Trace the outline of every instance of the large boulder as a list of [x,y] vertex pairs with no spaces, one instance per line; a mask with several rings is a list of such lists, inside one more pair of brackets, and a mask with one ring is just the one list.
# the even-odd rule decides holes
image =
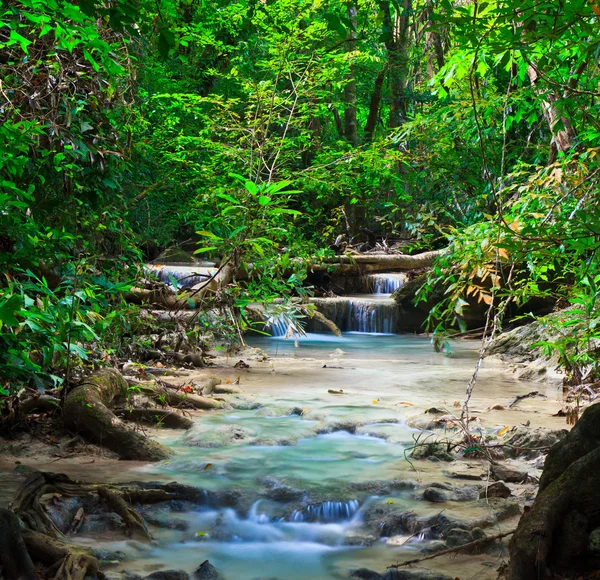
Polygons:
[[588,408],[570,433],[562,440],[552,447],[548,455],[540,482],[539,492],[529,511],[522,517],[510,543],[510,561],[506,574],[507,580],[528,580],[533,577],[541,579],[575,571],[578,577],[598,569],[600,560],[590,548],[594,541],[593,533],[600,525],[600,403]]

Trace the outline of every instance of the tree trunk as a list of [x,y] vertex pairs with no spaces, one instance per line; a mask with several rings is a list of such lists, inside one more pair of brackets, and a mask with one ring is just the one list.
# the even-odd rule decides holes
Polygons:
[[406,121],[407,107],[406,92],[408,76],[409,51],[408,38],[410,15],[412,8],[412,0],[403,0],[401,4],[402,12],[393,19],[391,13],[389,2],[385,1],[379,3],[383,14],[383,23],[388,62],[391,99],[390,113],[388,123],[389,128],[399,127]]
[[[542,109],[549,126],[552,136],[552,145],[559,152],[566,153],[572,149],[575,136],[575,132],[570,120],[559,112],[556,104],[559,98],[552,90],[546,92],[539,87],[540,75],[536,65],[533,63],[527,67],[528,78],[535,92],[542,101]],[[550,158],[549,162],[553,162],[555,155],[551,152]]]
[[344,102],[345,106],[344,113],[344,133],[346,138],[354,148],[358,146],[357,115],[357,95],[356,74],[355,55],[353,54],[356,50],[356,33],[357,9],[355,4],[350,4],[347,9],[347,14],[348,20],[352,23],[352,27],[349,31],[348,41],[346,45],[346,51],[350,56],[349,72],[347,76],[347,82],[344,91]]
[[82,384],[74,389],[66,396],[63,411],[64,424],[71,430],[84,435],[92,441],[114,451],[123,459],[146,461],[158,461],[171,456],[171,451],[166,447],[129,428],[108,407],[116,400],[125,395],[128,383],[114,370],[105,370],[92,375]]
[[378,75],[376,78],[373,91],[370,100],[368,117],[365,125],[364,136],[366,142],[372,142],[373,137],[379,115],[379,109],[381,100],[383,84],[385,79],[386,69],[384,68]]

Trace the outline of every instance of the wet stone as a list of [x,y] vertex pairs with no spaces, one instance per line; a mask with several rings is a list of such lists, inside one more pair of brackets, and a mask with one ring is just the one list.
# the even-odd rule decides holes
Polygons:
[[600,528],[596,528],[590,533],[588,543],[588,550],[596,555],[600,555]]
[[361,580],[455,580],[451,576],[427,569],[416,569],[392,569],[388,570],[382,575],[367,569],[362,569],[356,570],[350,573],[350,578]]
[[497,498],[507,498],[511,496],[512,492],[509,488],[504,481],[497,481],[482,489],[479,494],[480,499],[496,497]]
[[505,465],[501,464],[492,465],[492,474],[496,481],[502,481],[510,483],[520,483],[525,481],[527,477],[527,472],[523,470]]
[[423,499],[431,502],[438,503],[449,501],[467,501],[477,499],[479,498],[479,486],[454,486],[448,483],[433,483],[423,491]]
[[504,452],[507,457],[521,457],[527,459],[534,459],[547,452],[549,448],[559,441],[565,438],[568,433],[566,429],[557,430],[542,428],[534,428],[520,427],[510,438],[507,442],[507,447],[504,448]]
[[193,576],[193,580],[222,580],[222,577],[216,568],[207,560],[206,560],[194,571]]
[[411,453],[411,458],[418,459],[429,459],[436,458],[437,460],[449,462],[454,461],[455,458],[445,449],[443,445],[436,443],[432,443],[430,444],[426,444],[415,447]]
[[145,577],[145,580],[189,580],[189,576],[188,573],[182,570],[160,570],[162,571],[157,571]]

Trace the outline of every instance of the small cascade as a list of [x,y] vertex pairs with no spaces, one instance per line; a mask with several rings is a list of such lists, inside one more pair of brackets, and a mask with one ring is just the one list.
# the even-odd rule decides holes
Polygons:
[[274,316],[269,318],[265,326],[265,330],[270,333],[272,337],[285,337],[287,333],[289,327],[289,323],[284,317],[280,316]]
[[375,301],[373,302],[367,301],[351,300],[348,306],[348,310],[346,326],[347,331],[370,333],[380,333],[389,334],[394,332],[395,328],[395,321],[396,307],[395,303],[389,304]]
[[382,274],[372,274],[367,276],[368,284],[371,290],[375,294],[391,294],[406,283],[406,274],[402,273],[386,273]]
[[177,285],[178,289],[191,288],[196,285],[207,280],[217,272],[214,263],[208,262],[195,265],[177,265],[169,264],[165,265],[159,264],[147,264],[144,269],[147,274],[152,274],[167,284],[173,286],[173,279],[177,280]]
[[359,509],[359,504],[358,500],[343,501],[328,501],[309,506],[304,510],[295,510],[290,517],[290,521],[295,522],[323,522],[330,523],[351,520]]
[[[356,332],[376,334],[390,334],[396,332],[398,324],[398,308],[395,300],[379,295],[330,298],[314,298],[310,300],[322,314],[334,322],[342,332]],[[308,329],[312,328],[312,321],[308,320]]]

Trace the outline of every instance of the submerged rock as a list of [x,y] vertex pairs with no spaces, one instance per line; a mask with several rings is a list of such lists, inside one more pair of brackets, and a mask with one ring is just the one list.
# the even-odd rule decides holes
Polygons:
[[193,429],[185,436],[185,445],[207,448],[216,448],[230,445],[244,441],[247,442],[255,437],[256,433],[248,429],[235,425],[225,425],[210,431],[200,431]]
[[454,528],[448,531],[446,538],[446,544],[448,548],[461,546],[475,541],[484,539],[487,537],[484,531],[480,528],[476,527],[469,531],[461,528]]
[[431,570],[422,568],[412,569],[392,569],[388,570],[382,575],[368,569],[362,569],[356,570],[350,573],[350,578],[361,580],[454,580],[454,578],[445,574]]
[[188,573],[182,570],[160,570],[153,573],[145,577],[145,580],[189,580],[189,576]]
[[267,488],[263,495],[275,501],[283,502],[294,501],[301,499],[305,495],[305,491],[290,486],[273,477],[265,477],[260,482]]

